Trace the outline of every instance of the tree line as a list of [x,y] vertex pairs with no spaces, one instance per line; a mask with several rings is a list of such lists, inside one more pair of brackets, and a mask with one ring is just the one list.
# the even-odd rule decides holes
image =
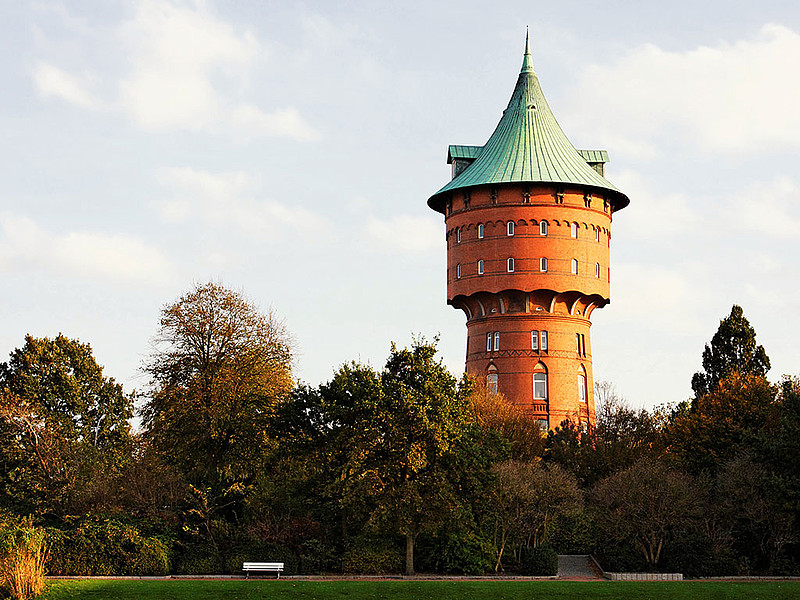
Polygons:
[[[569,420],[544,434],[530,417],[476,380],[451,375],[437,357],[436,340],[415,339],[408,349],[392,345],[381,369],[353,361],[340,367],[329,382],[313,387],[293,381],[293,339],[276,314],[261,312],[241,294],[212,283],[197,286],[164,308],[145,365],[146,389],[128,394],[97,363],[89,345],[62,335],[51,338],[27,337],[0,367],[0,531],[43,531],[49,547],[48,570],[59,574],[239,573],[243,560],[284,561],[288,572],[553,573],[556,553],[594,553],[607,570],[663,570],[693,575],[800,574],[800,549],[795,531],[800,499],[800,383],[788,377],[775,386],[766,379],[770,361],[739,306],[735,305],[703,352],[703,369],[692,378],[693,399],[649,411],[631,408],[606,382],[596,385],[597,423],[584,432]],[[142,428],[130,428],[136,405]]]

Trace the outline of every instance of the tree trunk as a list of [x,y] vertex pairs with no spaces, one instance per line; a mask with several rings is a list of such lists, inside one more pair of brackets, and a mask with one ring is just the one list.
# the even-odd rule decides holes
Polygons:
[[414,567],[414,554],[415,536],[411,534],[406,534],[406,572],[405,574],[410,576],[415,574]]

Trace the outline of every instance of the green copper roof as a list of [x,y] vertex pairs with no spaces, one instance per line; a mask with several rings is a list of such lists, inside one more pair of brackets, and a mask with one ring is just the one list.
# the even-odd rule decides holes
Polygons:
[[[451,191],[475,186],[518,182],[575,184],[604,192],[616,211],[629,205],[629,198],[587,164],[589,156],[585,158],[569,141],[558,124],[547,103],[534,70],[526,35],[526,47],[521,71],[510,101],[496,129],[484,146],[450,146],[448,158],[475,158],[474,162],[428,200],[428,206],[440,212],[444,212],[444,194]],[[608,159],[606,151],[592,151],[602,154],[602,163]]]

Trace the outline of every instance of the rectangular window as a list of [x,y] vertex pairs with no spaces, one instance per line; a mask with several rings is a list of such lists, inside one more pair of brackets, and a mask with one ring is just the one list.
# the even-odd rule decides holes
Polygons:
[[600,231],[599,227],[597,228],[595,228],[595,241],[598,242],[600,241]]
[[458,228],[456,234],[457,239],[457,243],[461,243],[461,228]]
[[484,224],[478,224],[477,232],[477,236],[480,240],[484,238]]
[[540,225],[540,235],[545,236],[548,234],[548,222],[546,221],[541,221],[539,225]]
[[534,399],[541,400],[547,400],[547,373],[534,373],[533,380],[534,378]]
[[581,355],[581,339],[580,334],[576,333],[576,351],[578,355]]
[[500,332],[495,332],[494,335],[494,351],[499,351],[500,347]]
[[583,403],[587,403],[586,388],[586,376],[582,374],[579,374],[579,401]]
[[507,261],[507,271],[510,272],[514,272],[514,268],[515,266],[514,262],[514,258],[508,258]]
[[536,422],[542,432],[546,433],[547,432],[549,428],[547,419],[538,419]]
[[543,272],[547,272],[548,267],[547,264],[547,258],[542,257],[541,259],[540,257],[540,271]]
[[487,352],[490,352],[492,348],[492,333],[490,332],[488,333],[487,334],[487,349],[486,347]]
[[577,274],[578,272],[578,263],[577,259],[572,259],[571,264],[571,270],[572,274]]
[[571,226],[571,237],[573,238],[577,238],[578,236],[578,223],[574,222],[572,222],[570,228]]
[[510,236],[514,236],[515,232],[515,225],[514,221],[508,221],[507,224],[507,235]]
[[461,277],[461,265],[459,264],[457,264],[457,279],[460,279]]
[[531,334],[531,346],[532,350],[538,351],[539,347],[539,335],[538,331],[532,331]]
[[498,375],[495,373],[487,374],[487,388],[490,393],[494,394],[498,394]]
[[585,336],[584,334],[581,334],[581,352],[582,356],[586,356]]
[[596,263],[595,268],[596,277],[599,278],[600,276],[600,264],[598,263]]
[[542,351],[547,351],[548,349],[548,332],[546,331],[541,331],[540,334],[540,346]]
[[477,268],[479,276],[484,274],[484,262],[483,260],[479,260],[477,264]]

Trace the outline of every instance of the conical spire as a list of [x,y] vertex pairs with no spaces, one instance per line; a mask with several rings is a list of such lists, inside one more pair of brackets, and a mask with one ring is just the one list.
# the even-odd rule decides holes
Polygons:
[[525,50],[522,67],[521,69],[521,73],[535,73],[533,65],[532,57],[529,48],[529,33],[526,25],[526,31]]
[[428,200],[429,207],[444,213],[444,194],[453,190],[475,186],[508,183],[552,183],[578,186],[596,190],[608,197],[615,210],[628,206],[629,199],[588,164],[567,138],[551,111],[542,91],[534,69],[529,46],[529,38],[526,33],[526,47],[521,71],[508,106],[491,137],[481,149],[473,163]]

